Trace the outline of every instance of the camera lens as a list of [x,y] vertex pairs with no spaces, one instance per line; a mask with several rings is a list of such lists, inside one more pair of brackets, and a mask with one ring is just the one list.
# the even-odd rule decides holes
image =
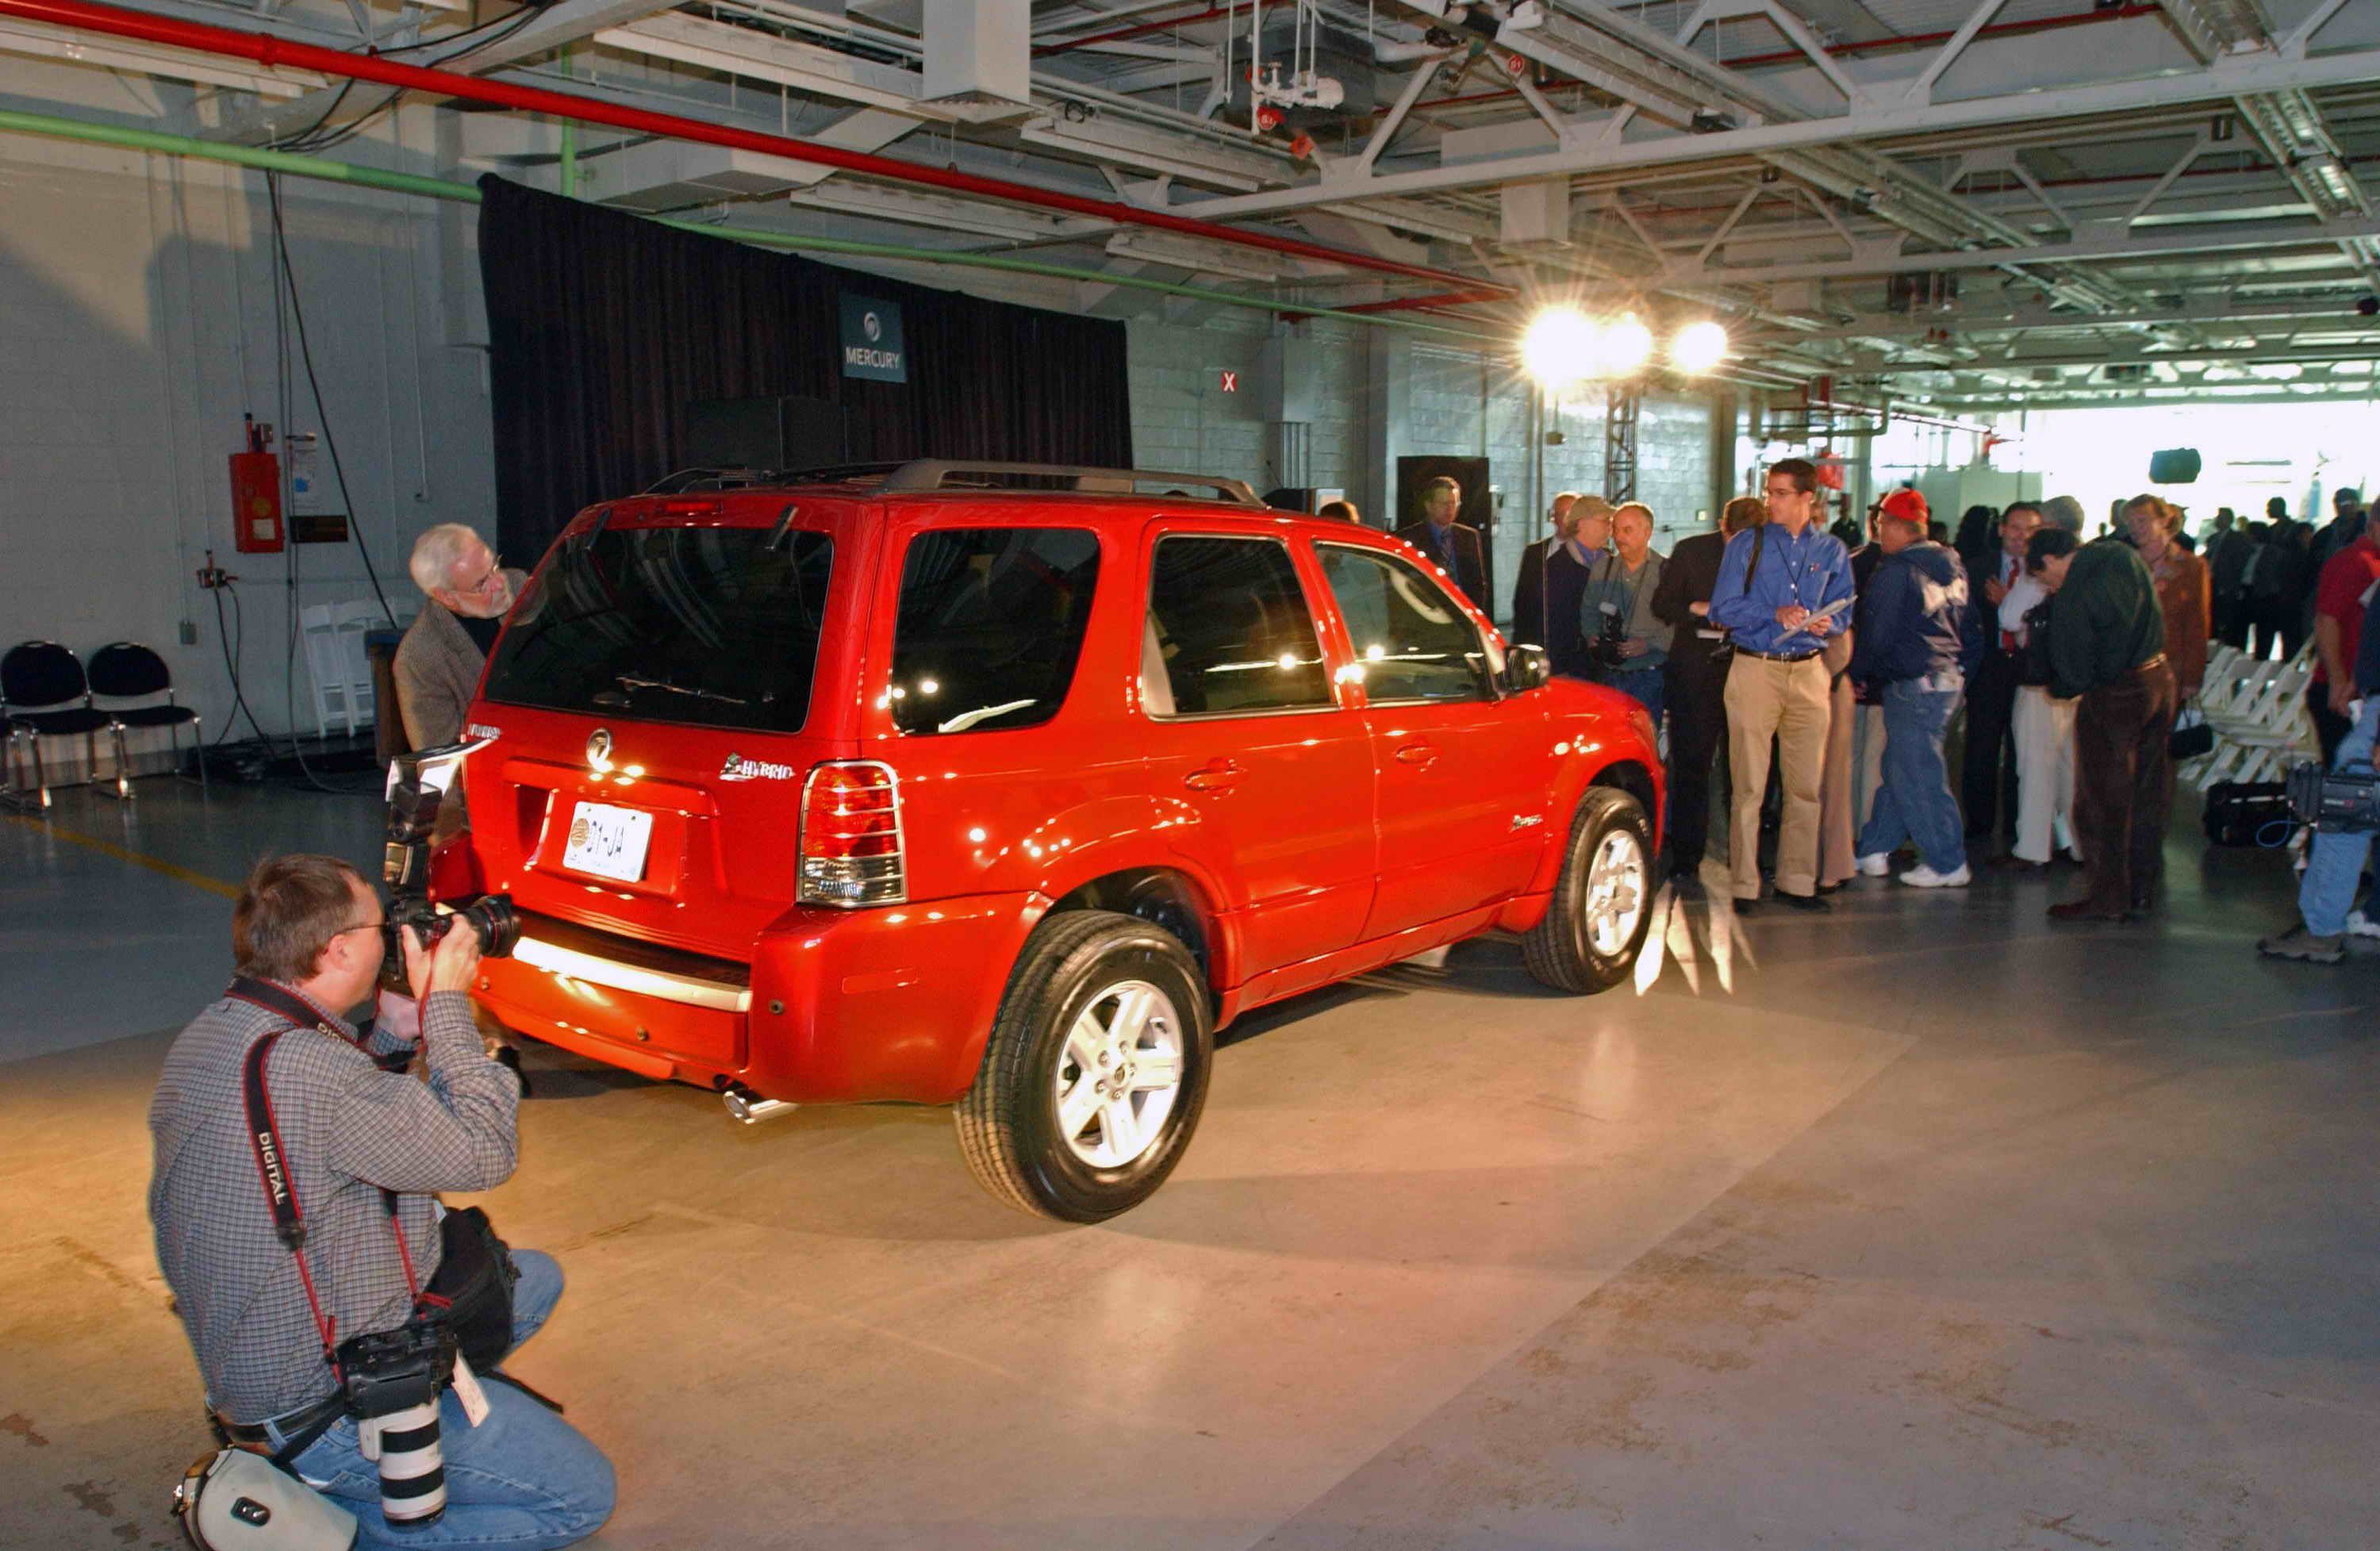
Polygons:
[[506,958],[514,952],[520,936],[519,920],[512,902],[507,895],[492,894],[482,897],[457,912],[470,922],[480,939],[481,955],[488,957]]

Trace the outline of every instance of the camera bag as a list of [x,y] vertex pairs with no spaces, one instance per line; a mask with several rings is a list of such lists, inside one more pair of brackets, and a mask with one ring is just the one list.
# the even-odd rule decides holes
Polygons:
[[2218,846],[2245,847],[2267,843],[2265,831],[2278,826],[2270,843],[2280,844],[2294,825],[2285,783],[2221,782],[2208,789],[2203,811],[2203,825],[2208,842]]
[[519,1273],[505,1242],[496,1234],[485,1211],[477,1206],[447,1211],[441,1223],[443,1257],[425,1291],[426,1299],[444,1302],[444,1320],[464,1356],[475,1371],[492,1374],[512,1348],[514,1291]]

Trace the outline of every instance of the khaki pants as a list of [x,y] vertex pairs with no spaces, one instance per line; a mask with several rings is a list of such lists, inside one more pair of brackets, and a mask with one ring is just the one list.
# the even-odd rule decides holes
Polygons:
[[1779,742],[1784,805],[1776,873],[1779,892],[1807,896],[1815,892],[1819,842],[1821,782],[1831,715],[1829,674],[1819,656],[1791,663],[1755,658],[1739,650],[1730,672],[1725,696],[1729,729],[1732,802],[1730,857],[1735,898],[1755,900],[1761,891],[1758,858],[1759,816],[1768,773],[1771,737]]

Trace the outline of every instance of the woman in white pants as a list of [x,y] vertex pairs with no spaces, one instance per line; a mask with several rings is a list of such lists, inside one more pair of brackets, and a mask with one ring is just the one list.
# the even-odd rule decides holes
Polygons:
[[[2021,682],[2013,707],[2012,726],[2018,782],[2016,837],[2005,865],[2027,872],[2044,868],[2057,847],[2076,854],[2071,821],[2075,787],[2075,723],[2079,700],[2053,698],[2044,685]],[[1999,608],[1998,627],[2013,636],[2020,663],[2031,634],[2025,615],[2046,600],[2051,589],[2041,574],[2044,559],[2074,549],[2074,537],[2061,529],[2044,527],[2028,544],[2025,572],[2010,588]]]

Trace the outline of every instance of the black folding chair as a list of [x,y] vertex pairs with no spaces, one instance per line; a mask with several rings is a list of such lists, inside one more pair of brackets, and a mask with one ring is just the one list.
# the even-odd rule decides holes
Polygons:
[[165,703],[95,708],[113,718],[113,734],[116,757],[116,795],[128,800],[131,796],[126,745],[127,728],[168,727],[178,774],[180,768],[179,728],[191,727],[203,794],[209,791],[200,713],[176,704],[169,669],[160,655],[145,645],[117,641],[95,652],[88,667],[88,685],[94,700],[147,700],[162,693]]
[[[0,655],[0,714],[6,721],[7,803],[14,807],[45,809],[52,804],[41,755],[42,737],[84,735],[91,780],[96,782],[96,733],[112,725],[110,714],[95,709],[82,665],[69,649],[50,641],[27,641]],[[34,790],[29,794],[18,779],[20,745],[30,751]]]

